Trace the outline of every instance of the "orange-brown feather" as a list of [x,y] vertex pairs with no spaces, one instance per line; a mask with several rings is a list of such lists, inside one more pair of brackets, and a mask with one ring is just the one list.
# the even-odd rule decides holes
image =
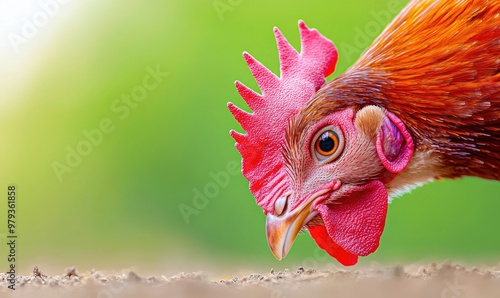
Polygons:
[[345,73],[324,85],[310,102],[294,118],[287,132],[287,143],[300,143],[301,136],[310,125],[328,114],[350,107],[357,110],[367,105],[378,105],[397,115],[404,123],[412,135],[417,151],[428,151],[441,157],[442,166],[447,168],[447,177],[457,177],[465,175],[500,180],[500,0],[420,0],[411,2],[362,55],[358,62]]

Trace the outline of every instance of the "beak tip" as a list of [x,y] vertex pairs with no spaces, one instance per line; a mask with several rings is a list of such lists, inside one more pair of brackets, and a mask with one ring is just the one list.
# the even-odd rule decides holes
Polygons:
[[279,261],[280,261],[285,257],[281,254],[279,254],[274,251],[272,251],[273,254],[275,258]]
[[296,218],[291,216],[282,218],[277,217],[272,215],[268,215],[266,219],[266,235],[269,247],[272,253],[277,260],[281,260],[284,259],[290,250],[293,243],[297,235],[302,227],[304,222],[304,218]]
[[280,248],[273,245],[268,241],[269,247],[274,257],[278,260],[282,260],[284,256]]

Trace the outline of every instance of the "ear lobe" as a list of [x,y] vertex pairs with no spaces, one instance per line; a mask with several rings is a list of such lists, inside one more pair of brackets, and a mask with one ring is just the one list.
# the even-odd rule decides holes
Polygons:
[[403,122],[395,115],[389,112],[385,111],[382,124],[377,135],[376,145],[377,153],[383,165],[389,172],[397,174],[404,170],[410,161],[414,151],[414,144],[411,136],[407,130]]

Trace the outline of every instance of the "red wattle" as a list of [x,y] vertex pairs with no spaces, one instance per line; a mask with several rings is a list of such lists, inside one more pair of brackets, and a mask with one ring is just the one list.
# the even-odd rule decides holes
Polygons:
[[380,239],[384,228],[388,205],[388,195],[383,183],[377,180],[362,186],[358,186],[348,189],[339,199],[339,204],[320,204],[316,206],[324,222],[326,230],[332,241],[340,246],[349,253],[359,256],[365,256],[375,252],[379,245]]
[[350,266],[355,265],[358,261],[358,256],[350,253],[345,250],[333,241],[328,234],[325,226],[320,225],[318,226],[313,226],[308,228],[309,232],[311,236],[319,247],[327,252],[331,256],[335,258],[340,263],[345,266]]

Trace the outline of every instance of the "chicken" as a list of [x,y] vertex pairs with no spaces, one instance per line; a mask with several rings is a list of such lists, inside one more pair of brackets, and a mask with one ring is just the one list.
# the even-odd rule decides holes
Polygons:
[[229,109],[246,133],[230,132],[242,157],[242,173],[249,180],[251,192],[266,216],[266,233],[270,249],[278,260],[285,257],[299,232],[306,228],[318,246],[344,265],[355,265],[359,256],[366,256],[377,250],[384,227],[389,199],[435,179],[471,176],[500,181],[500,0],[414,0],[396,17],[350,69],[327,83],[324,79],[334,71],[338,55],[333,43],[300,21],[301,53],[297,52],[275,27],[280,63],[280,78],[275,75],[246,52],[244,57],[262,92],[258,94],[239,82],[235,83],[238,91],[254,113],[248,113],[229,103]]

